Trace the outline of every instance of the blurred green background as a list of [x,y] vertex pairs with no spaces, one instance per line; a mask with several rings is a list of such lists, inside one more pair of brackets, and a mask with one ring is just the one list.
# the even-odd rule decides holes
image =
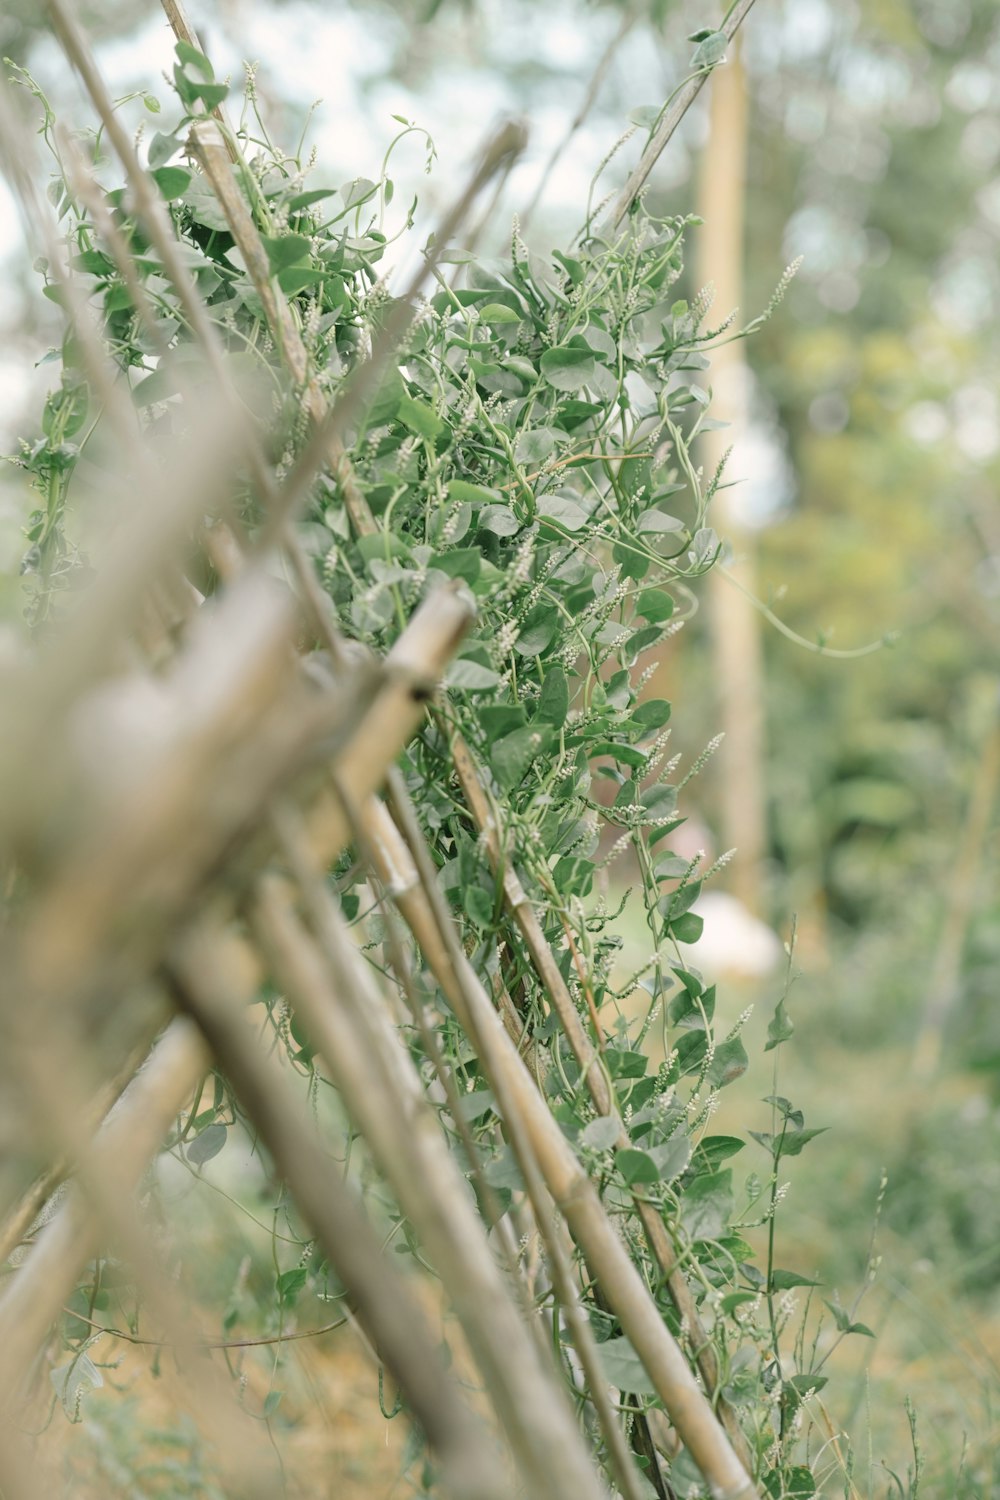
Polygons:
[[[1000,1340],[1000,913],[996,888],[1000,599],[1000,21],[995,0],[758,0],[744,28],[748,107],[742,322],[764,309],[787,263],[804,258],[785,300],[747,346],[746,412],[729,470],[737,553],[754,566],[758,598],[806,642],[851,649],[896,633],[892,645],[853,660],[817,655],[750,610],[743,629],[759,629],[764,849],[749,872],[736,861],[715,883],[752,891],[753,917],[785,942],[797,923],[790,1008],[797,1034],[781,1054],[780,1091],[808,1110],[807,1124],[833,1126],[798,1164],[782,1213],[783,1258],[851,1298],[864,1265],[882,1166],[888,1173],[878,1278],[862,1313],[881,1338],[849,1353],[830,1405],[833,1422],[873,1431],[873,1457],[900,1452],[904,1396],[914,1397],[928,1460],[927,1494],[948,1495],[965,1432],[980,1494],[1000,1493],[994,1404]],[[400,201],[419,191],[418,225],[428,222],[497,113],[522,112],[533,130],[530,151],[508,181],[481,247],[501,254],[514,211],[525,213],[550,157],[593,92],[524,234],[540,253],[578,229],[591,176],[638,109],[659,105],[683,75],[695,27],[718,23],[717,8],[655,0],[630,5],[569,0],[426,0],[327,7],[314,0],[201,0],[190,8],[221,73],[259,57],[258,86],[278,135],[293,145],[317,96],[311,130],[323,172],[374,175],[399,113],[430,130],[440,159],[426,179],[420,145],[406,147],[399,162]],[[9,203],[0,202],[2,447],[33,434],[46,367],[32,368],[57,335],[54,309],[40,297]],[[675,746],[690,762],[719,729],[728,688],[702,608],[662,662],[675,706]],[[171,48],[158,7],[122,0],[80,8],[116,91],[154,86]],[[732,1019],[753,999],[751,1055],[784,984],[779,942],[758,953],[720,908],[716,943],[703,961],[726,974]],[[707,89],[654,172],[649,202],[672,214],[695,209],[703,153],[713,150]],[[10,0],[0,18],[0,49],[33,69],[71,120],[78,106],[33,0]],[[4,465],[0,512],[4,612],[17,619],[19,527],[28,502],[18,469]],[[685,790],[685,809],[706,846],[724,850],[719,759]],[[724,1096],[727,1125],[760,1129],[772,1076],[758,1046],[750,1074]],[[598,196],[621,182],[638,149],[626,141],[606,170]],[[699,291],[694,262],[681,293]]]

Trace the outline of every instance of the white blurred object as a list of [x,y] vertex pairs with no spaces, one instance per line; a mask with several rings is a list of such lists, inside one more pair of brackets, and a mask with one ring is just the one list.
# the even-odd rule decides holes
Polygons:
[[692,910],[704,919],[704,931],[696,943],[684,946],[684,952],[695,966],[714,977],[725,975],[748,977],[762,977],[772,972],[782,961],[784,954],[783,945],[775,932],[748,911],[738,899],[723,892],[709,892],[699,897]]

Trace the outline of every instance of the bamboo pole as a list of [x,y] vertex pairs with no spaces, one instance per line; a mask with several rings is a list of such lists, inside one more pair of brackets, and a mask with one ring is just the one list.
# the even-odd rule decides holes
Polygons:
[[[628,214],[649,177],[653,168],[714,68],[710,67],[699,70],[688,78],[675,92],[665,109],[657,129],[610,211],[608,217],[612,227],[617,229]],[[736,0],[730,7],[721,29],[730,43],[753,4],[753,0]]]
[[[491,867],[501,880],[505,906],[521,936],[532,963],[551,1002],[583,1076],[597,1113],[617,1118],[619,1128],[614,1150],[631,1147],[609,1079],[581,1020],[560,969],[518,875],[504,853],[489,798],[485,793],[472,752],[459,734],[449,732],[452,757],[461,789],[481,836]],[[688,1332],[696,1361],[734,1449],[745,1467],[749,1467],[749,1449],[735,1413],[722,1395],[718,1362],[663,1220],[657,1209],[637,1194],[633,1200],[651,1251],[665,1279],[670,1296]],[[440,717],[439,726],[447,733],[448,727]]]
[[[732,545],[731,579],[713,571],[707,581],[719,716],[724,736],[717,758],[722,845],[736,851],[726,875],[734,894],[751,913],[761,914],[763,869],[767,846],[764,759],[764,674],[760,619],[752,600],[756,595],[755,538],[730,501],[733,491],[721,488],[713,500],[714,526]],[[705,221],[697,236],[697,284],[714,288],[715,306],[725,317],[742,303],[748,103],[745,73],[737,48],[728,66],[715,74],[711,85],[709,137],[701,160],[698,213]],[[713,475],[745,432],[748,372],[742,339],[724,342],[712,352],[713,412],[730,426],[702,434],[699,443],[706,473]]]
[[[23,1266],[15,1272],[0,1297],[0,1407],[10,1402],[46,1337],[53,1319],[73,1292],[80,1266],[98,1252],[102,1228],[94,1206],[74,1183],[58,1211],[41,1230]],[[112,1163],[119,1184],[132,1189],[156,1153],[174,1120],[191,1095],[194,1081],[209,1067],[208,1052],[195,1027],[184,1019],[173,1021],[102,1124],[93,1144],[96,1169]]]
[[[534,1220],[546,1249],[554,1293],[559,1302],[584,1378],[583,1393],[593,1408],[608,1455],[609,1464],[623,1500],[643,1500],[640,1483],[621,1423],[611,1403],[607,1380],[597,1354],[596,1343],[564,1246],[573,1244],[558,1218],[516,1114],[501,1098],[497,1101],[506,1136],[520,1168]],[[386,927],[390,966],[402,988],[426,1056],[431,1058],[474,1175],[475,1184],[488,1222],[496,1233],[508,1227],[501,1216],[495,1195],[484,1175],[477,1147],[463,1113],[453,1071],[446,1065],[435,1033],[428,1023],[423,1002],[416,994],[405,953],[395,931],[399,918],[384,898],[381,904]],[[543,1336],[514,1256],[506,1252],[503,1265],[521,1292],[521,1302],[541,1340]],[[374,871],[376,859],[367,838],[365,810],[361,810],[354,832],[354,842],[362,858]],[[391,889],[408,882],[408,867],[394,873]],[[302,838],[294,839],[300,860],[305,852]],[[316,875],[310,871],[309,882],[315,899]],[[401,778],[395,769],[390,774],[390,786]],[[369,810],[381,807],[376,798],[371,800]]]
[[[482,1225],[406,1054],[387,1023],[383,1002],[359,956],[346,939],[331,901],[316,889],[300,859],[295,874],[311,895],[310,918],[321,930],[318,944],[310,940],[272,880],[260,882],[250,914],[258,941],[379,1166],[443,1282],[459,1316],[531,1493],[572,1500],[574,1495],[599,1497],[604,1494],[552,1366],[544,1366],[486,1243]],[[386,1099],[394,1099],[396,1108],[386,1109]]]
[[432,873],[433,868],[418,827],[412,820],[406,830],[426,900],[435,916],[437,942],[425,956],[464,1028],[476,1038],[481,1066],[495,1087],[505,1090],[512,1110],[521,1120],[550,1193],[562,1213],[594,1276],[651,1378],[676,1429],[706,1479],[725,1500],[758,1494],[673,1336],[662,1321],[649,1292],[606,1213],[595,1188],[546,1105],[458,941]]
[[[425,712],[425,698],[456,645],[469,616],[467,603],[449,590],[443,600],[426,603],[397,642],[394,668],[385,688],[392,710],[369,724],[367,715],[358,723],[359,746],[338,769],[339,780],[360,800],[368,797]],[[62,949],[53,956],[45,951],[58,934],[68,885],[55,883],[64,896],[56,901],[47,891],[38,906],[29,910],[26,921],[36,959],[48,962],[43,972],[35,971],[35,986],[13,984],[14,976],[25,971],[24,957],[8,950],[7,975],[24,1002],[30,993],[35,998],[23,1013],[34,1028],[42,1016],[64,1011],[73,986],[92,989],[102,973],[107,984],[110,975],[100,950],[103,939],[112,944],[118,922],[124,921],[134,889],[136,866],[131,858],[119,861],[120,880],[102,883],[103,900],[90,908],[96,927],[89,932],[90,948],[83,943],[88,934],[79,929],[73,943],[74,965],[68,966]],[[332,860],[348,840],[349,827],[341,810],[338,819],[326,817],[324,847]],[[174,803],[175,832],[181,836],[197,819],[189,807]],[[154,782],[142,794],[153,805],[157,801],[159,789]],[[158,909],[152,914],[163,943],[164,913]],[[154,851],[144,838],[137,848],[148,861]],[[271,789],[263,786],[253,799],[258,808]],[[192,1069],[188,1083],[189,1092],[197,1083],[197,1069]],[[71,882],[74,902],[81,887],[76,878]],[[150,962],[163,947],[152,946],[147,953]],[[53,1317],[57,1309],[49,1298],[48,1317]],[[86,1248],[77,1257],[78,1268],[86,1258]],[[110,959],[115,966],[120,956],[115,952]],[[259,967],[251,957],[251,973]],[[106,989],[103,999],[106,1005],[111,991]],[[209,789],[209,800],[218,795]],[[67,1152],[67,1142],[58,1151]]]
[[264,1049],[246,1023],[245,993],[241,971],[234,974],[221,956],[216,936],[209,927],[190,931],[174,950],[169,964],[183,1001],[204,1033],[272,1157],[274,1165],[354,1301],[359,1317],[407,1398],[407,1402],[441,1461],[446,1492],[461,1500],[502,1500],[510,1494],[480,1422],[463,1399],[457,1381],[446,1371],[438,1345],[412,1295],[388,1265],[376,1233],[315,1132],[305,1104],[275,1054]]
[[524,1123],[545,1181],[592,1270],[659,1392],[669,1416],[701,1469],[726,1499],[756,1495],[745,1470],[651,1298],[607,1216],[593,1186],[545,1104],[483,988],[458,945],[442,936],[450,922],[431,879],[414,880],[407,866],[412,864],[378,819],[366,812],[375,826],[369,830],[379,874],[397,900],[406,921],[411,921],[428,963],[464,1027],[475,1033],[488,1076],[510,1090],[511,1108]]
[[[96,1141],[81,1135],[80,1122],[85,1115],[88,1048],[66,1029],[46,1028],[44,1052],[38,1045],[35,1027],[18,1029],[9,1042],[18,1060],[21,1105],[41,1145],[73,1158],[80,1190],[101,1227],[102,1236],[113,1243],[117,1255],[130,1266],[147,1312],[174,1351],[174,1360],[163,1371],[176,1404],[189,1410],[203,1435],[213,1443],[226,1491],[236,1500],[270,1500],[281,1484],[278,1458],[260,1427],[242,1407],[228,1377],[213,1358],[188,1301],[182,1298],[153,1240],[142,1223],[134,1197],[134,1175],[140,1165],[140,1152],[132,1150],[125,1128]],[[40,1327],[39,1299],[48,1299],[48,1320],[55,1318],[62,1304],[54,1301],[53,1292],[61,1296],[74,1258],[79,1269],[91,1248],[86,1241],[72,1245],[61,1224],[43,1244],[43,1265],[56,1266],[62,1282],[56,1287],[24,1266],[23,1296],[19,1294],[17,1276],[10,1290],[13,1328],[21,1328],[21,1302],[30,1299],[25,1315]],[[156,1068],[138,1087],[163,1121],[201,1076],[202,1053],[189,1072],[182,1054],[190,1039],[174,1033],[168,1052],[172,1068]],[[14,1434],[23,1418],[20,1400],[0,1400],[0,1451]],[[12,1395],[17,1379],[30,1373],[13,1363],[13,1348],[10,1367],[4,1366],[4,1397]],[[140,1127],[133,1117],[132,1131],[142,1133]]]

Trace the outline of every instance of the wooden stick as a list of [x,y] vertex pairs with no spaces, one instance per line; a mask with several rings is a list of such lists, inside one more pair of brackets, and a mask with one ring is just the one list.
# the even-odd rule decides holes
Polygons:
[[[667,108],[653,137],[614,203],[607,218],[616,230],[630,211],[654,166],[713,69],[709,67],[701,69],[682,84]],[[721,29],[730,42],[755,0],[735,0]]]
[[[172,1068],[158,1069],[137,1085],[152,1110],[146,1153],[132,1148],[131,1135],[141,1136],[145,1129],[133,1116],[130,1130],[113,1130],[110,1141],[82,1138],[79,1124],[87,1108],[83,1083],[93,1062],[89,1050],[69,1029],[46,1028],[44,1052],[37,1044],[35,1030],[11,1027],[20,1077],[20,1102],[40,1144],[74,1157],[78,1184],[103,1235],[113,1241],[117,1256],[129,1263],[149,1315],[164,1330],[175,1357],[163,1372],[175,1401],[188,1409],[217,1452],[223,1485],[234,1500],[270,1500],[281,1483],[278,1458],[261,1429],[239,1403],[230,1378],[211,1355],[188,1302],[180,1296],[163,1258],[141,1222],[134,1199],[135,1176],[149,1153],[149,1144],[202,1073],[204,1053],[183,1055],[192,1038],[174,1033],[168,1051]],[[12,1329],[20,1330],[25,1314],[31,1322],[35,1297],[46,1297],[44,1271],[55,1268],[64,1289],[75,1259],[77,1268],[92,1250],[86,1238],[79,1245],[71,1241],[63,1222],[43,1241],[41,1277],[30,1270],[30,1259],[18,1274],[26,1291],[19,1297],[17,1276],[11,1286]],[[0,1426],[14,1427],[21,1405],[9,1399],[17,1384],[29,1373],[16,1363],[26,1344],[13,1335],[7,1363],[0,1357],[3,1369]]]
[[[564,1226],[559,1222],[516,1111],[501,1091],[496,1100],[507,1140],[517,1161],[538,1231],[545,1246],[552,1283],[584,1375],[586,1396],[593,1406],[606,1445],[611,1469],[624,1500],[643,1500],[636,1469],[619,1420],[610,1401],[607,1378],[601,1366],[593,1333],[585,1312],[563,1246]],[[285,828],[281,845],[297,869],[299,880],[317,924],[322,924],[331,897],[304,860],[304,842],[295,828]],[[382,804],[373,798],[366,813],[347,807],[348,813],[355,813],[355,845],[371,865],[382,861],[369,844],[364,824]],[[468,1158],[474,1165],[478,1158],[461,1111],[461,1101],[455,1093],[449,1096],[449,1108],[462,1136]],[[436,1057],[439,1074],[442,1070],[436,1037],[424,1026],[421,1033],[425,1050]],[[390,818],[386,818],[410,864],[409,855]],[[399,783],[402,779],[395,767],[389,781]],[[397,959],[392,965],[399,978],[402,963]],[[401,883],[396,878],[391,888],[398,892]]]
[[300,852],[295,873],[304,885],[321,947],[308,937],[273,881],[261,881],[251,916],[255,931],[287,995],[401,1206],[445,1285],[467,1335],[530,1492],[560,1500],[604,1495],[553,1369],[544,1367],[488,1248],[480,1220],[410,1062],[387,1021],[382,999],[321,886],[317,886]]
[[[598,1113],[616,1118],[619,1128],[614,1150],[631,1147],[608,1076],[585,1030],[557,962],[546,939],[533,906],[501,846],[491,804],[483,788],[478,769],[467,743],[438,716],[441,732],[449,733],[453,761],[463,795],[479,830],[492,868],[501,880],[505,906],[523,940],[532,963],[558,1017]],[[715,1402],[731,1443],[745,1468],[750,1468],[749,1447],[734,1411],[722,1395],[718,1361],[659,1210],[640,1195],[634,1195],[634,1204],[652,1253],[663,1274],[670,1296],[688,1332],[706,1388]]]
[[433,874],[433,866],[418,825],[412,818],[404,831],[422,877],[426,897],[437,914],[439,931],[449,960],[436,975],[462,1025],[476,1037],[481,1065],[495,1087],[498,1078],[530,1137],[532,1149],[549,1188],[606,1299],[615,1312],[653,1382],[678,1433],[719,1500],[733,1500],[758,1494],[709,1402],[695,1380],[682,1351],[660,1317],[646,1287],[605,1210],[595,1188],[533,1083],[459,943]]
[[[80,1266],[98,1251],[102,1227],[93,1204],[72,1184],[62,1205],[40,1232],[29,1256],[9,1281],[0,1299],[0,1406],[9,1402],[62,1307],[74,1290]],[[134,1188],[151,1158],[157,1153],[173,1121],[190,1097],[194,1080],[209,1067],[209,1055],[195,1027],[186,1020],[174,1020],[105,1120],[94,1141],[94,1158],[99,1168],[105,1159],[114,1163],[118,1182]]]
[[439,1348],[418,1305],[398,1275],[391,1272],[374,1229],[317,1136],[303,1099],[297,1094],[276,1053],[265,1051],[246,1022],[244,982],[220,957],[220,948],[210,928],[190,932],[174,951],[169,964],[184,1002],[209,1041],[214,1055],[234,1087],[296,1203],[355,1302],[357,1312],[441,1460],[446,1491],[459,1500],[510,1497],[484,1432],[443,1363]]

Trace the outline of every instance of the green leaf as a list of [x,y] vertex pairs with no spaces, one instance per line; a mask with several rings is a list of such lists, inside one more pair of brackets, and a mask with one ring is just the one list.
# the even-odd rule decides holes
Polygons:
[[510,791],[521,781],[529,766],[548,744],[552,734],[547,730],[539,731],[528,725],[500,739],[489,751],[489,760],[501,788]]
[[648,1153],[656,1165],[659,1182],[670,1183],[686,1169],[691,1159],[693,1145],[687,1135],[677,1134],[664,1144],[650,1148]]
[[496,1106],[494,1094],[489,1088],[481,1088],[460,1096],[458,1103],[458,1112],[467,1123],[482,1117],[491,1112],[496,1112]]
[[680,943],[690,944],[698,941],[702,934],[704,926],[704,921],[702,917],[692,912],[686,912],[671,921],[670,926],[671,935]]
[[461,895],[463,910],[474,926],[485,929],[493,925],[494,919],[494,900],[490,893],[480,885],[467,885],[462,888]]
[[433,444],[444,431],[446,426],[430,406],[404,393],[400,398],[397,410],[398,419],[414,433]]
[[[795,1466],[785,1471],[775,1470],[764,1477],[764,1489],[770,1500],[813,1500],[817,1493],[815,1480],[810,1470],[804,1466]],[[818,1378],[817,1384],[825,1384],[825,1378]]]
[[698,44],[691,58],[689,66],[696,70],[714,66],[724,55],[729,44],[723,31],[714,31],[708,33]]
[[150,168],[154,169],[163,165],[182,148],[182,142],[176,135],[157,132],[153,136],[148,147],[148,161]]
[[688,861],[670,851],[665,851],[656,858],[653,868],[654,875],[657,880],[672,879],[678,879],[687,875],[690,865]]
[[662,896],[657,904],[659,910],[669,921],[673,921],[684,913],[688,912],[697,900],[702,888],[702,881],[695,879],[690,879],[672,891]]
[[199,176],[195,174],[184,196],[184,204],[196,222],[214,230],[228,232],[229,226],[221,205],[207,182]]
[[[636,610],[639,615],[653,623],[660,623],[670,619],[674,610],[674,599],[665,591],[658,588],[649,588],[641,591],[636,601]],[[661,514],[657,512],[649,514]]]
[[731,1170],[727,1169],[697,1177],[681,1196],[681,1224],[692,1241],[717,1239],[725,1233],[734,1208]]
[[191,93],[205,105],[206,110],[213,110],[222,104],[228,96],[229,88],[227,84],[205,83],[196,85],[191,89]]
[[657,783],[647,788],[640,794],[640,804],[645,810],[644,822],[656,822],[673,814],[676,809],[677,791],[675,787],[662,783]]
[[764,1048],[765,1052],[772,1050],[791,1037],[794,1032],[794,1026],[787,1013],[785,999],[781,998],[778,1003],[773,1016],[768,1026],[766,1043]]
[[175,45],[175,52],[179,61],[183,64],[193,66],[206,80],[213,80],[215,75],[213,67],[210,61],[203,53],[187,42],[180,40]]
[[372,198],[377,191],[377,185],[369,179],[362,177],[358,177],[343,185],[339,190],[346,209],[355,208]]
[[307,1280],[307,1269],[303,1266],[297,1266],[279,1274],[276,1278],[276,1285],[280,1302],[286,1307],[294,1305]]
[[650,647],[659,643],[662,638],[662,631],[659,625],[651,625],[635,632],[629,641],[629,650],[633,657],[645,651]]
[[461,578],[471,586],[478,580],[482,564],[482,555],[477,548],[454,548],[444,552],[434,554],[431,560],[431,566],[442,571],[452,578]]
[[557,425],[568,433],[574,431],[590,418],[599,416],[603,414],[603,407],[598,403],[579,400],[569,400],[561,404],[553,418]]
[[705,566],[715,559],[721,549],[721,544],[715,532],[710,528],[701,528],[695,535],[691,544],[692,553],[698,566]]
[[127,287],[121,284],[109,286],[104,299],[105,312],[109,315],[117,311],[132,308],[131,295]]
[[558,622],[553,612],[542,607],[532,611],[523,622],[520,633],[514,644],[515,651],[520,655],[527,657],[537,656],[548,646],[556,632]]
[[334,188],[316,188],[301,192],[292,196],[288,201],[288,209],[292,212],[299,212],[315,203],[332,196],[338,191]]
[[484,1167],[484,1175],[487,1182],[494,1188],[518,1191],[523,1190],[524,1184],[516,1159],[510,1149],[505,1145],[498,1154],[487,1162]]
[[648,760],[648,755],[634,746],[618,744],[614,742],[601,740],[589,744],[587,748],[588,759],[592,759],[601,756],[611,757],[619,763],[637,770],[644,770]]
[[455,503],[468,503],[474,506],[488,505],[497,502],[500,497],[496,489],[486,487],[460,479],[454,479],[449,482],[447,489],[449,500]]
[[502,324],[520,323],[523,319],[521,314],[508,306],[498,303],[490,303],[479,309],[480,319],[489,323]]
[[495,688],[500,680],[499,676],[493,669],[488,668],[469,658],[459,658],[452,662],[445,676],[445,683],[449,688],[464,691],[479,692]]
[[519,434],[515,446],[515,457],[518,463],[532,470],[540,467],[553,453],[557,445],[557,435],[550,427],[541,427],[532,429],[525,429]]
[[786,1394],[794,1399],[796,1405],[811,1391],[818,1392],[828,1384],[828,1378],[812,1372],[796,1374],[784,1382],[783,1390]]
[[851,1322],[849,1314],[845,1310],[829,1300],[824,1299],[825,1304],[833,1316],[839,1332],[845,1334],[855,1334],[872,1338],[876,1337],[873,1331],[865,1324],[858,1322]]
[[261,240],[267,253],[271,273],[276,274],[288,267],[295,266],[308,261],[311,247],[310,239],[306,236],[298,234],[289,234],[277,237],[261,235]]
[[193,173],[185,168],[173,166],[163,166],[152,170],[151,175],[163,197],[168,201],[180,198],[187,190],[193,178]]
[[627,1048],[608,1047],[605,1058],[612,1079],[637,1079],[645,1076],[648,1063],[648,1059],[642,1052]]
[[569,705],[569,687],[565,672],[555,664],[546,671],[538,701],[535,710],[535,719],[557,730],[563,727],[567,717]]
[[711,1021],[714,1014],[715,1002],[715,986],[703,992],[697,987],[691,991],[686,989],[673,997],[668,1006],[668,1020],[671,1025],[689,1029],[704,1029],[707,1022]]
[[540,368],[544,379],[555,388],[562,391],[578,391],[592,379],[596,366],[594,355],[588,347],[560,346],[546,351],[541,355]]
[[661,728],[669,721],[671,714],[671,705],[668,700],[658,699],[649,699],[637,705],[633,711],[631,717],[633,723],[637,723],[645,731],[651,731]]
[[776,1159],[798,1155],[810,1141],[826,1131],[828,1127],[809,1129],[799,1127],[786,1130],[783,1134],[773,1135],[766,1133],[748,1132],[755,1139],[774,1155]]
[[756,1292],[744,1291],[737,1291],[726,1295],[722,1297],[719,1305],[722,1312],[727,1316],[742,1306],[755,1301],[758,1295]]
[[704,1159],[709,1165],[715,1165],[737,1153],[745,1147],[745,1143],[741,1138],[721,1135],[705,1137],[698,1144],[697,1151],[700,1159]]
[[324,280],[326,273],[322,271],[302,266],[289,266],[278,272],[277,278],[280,289],[288,296],[293,296],[307,287],[315,285]]
[[374,560],[387,561],[393,559],[407,559],[411,555],[403,539],[391,533],[377,532],[357,538],[356,546],[359,556],[367,563]]
[[580,1144],[591,1150],[602,1152],[613,1148],[618,1139],[621,1127],[617,1118],[613,1116],[599,1116],[588,1124],[580,1134]]
[[186,1146],[185,1151],[188,1160],[197,1166],[202,1166],[221,1152],[226,1143],[228,1132],[227,1125],[220,1123],[212,1123],[200,1132],[191,1143]]
[[719,1088],[725,1087],[746,1072],[749,1060],[746,1050],[740,1038],[736,1037],[718,1044],[706,1076],[709,1082]]
[[643,513],[639,518],[636,529],[639,534],[662,533],[682,533],[687,530],[682,520],[656,509],[652,509]]
[[771,1274],[770,1285],[772,1290],[787,1290],[799,1287],[814,1287],[823,1284],[818,1280],[809,1278],[788,1270],[774,1269]]
[[560,264],[567,273],[572,284],[577,286],[584,278],[585,272],[582,263],[578,260],[571,258],[557,250],[552,252],[554,260]]
[[94,250],[88,250],[73,256],[71,263],[73,268],[100,277],[106,278],[114,274],[115,268],[111,259],[102,252]]
[[588,513],[575,501],[566,497],[555,495],[542,497],[538,504],[538,513],[540,518],[547,520],[568,531],[575,532],[584,527],[590,519]]
[[615,1162],[625,1182],[630,1186],[657,1183],[660,1175],[655,1161],[647,1152],[633,1148],[623,1148],[617,1152]]
[[507,704],[486,704],[479,708],[478,712],[480,724],[487,740],[491,742],[498,740],[515,729],[526,725],[526,714],[523,705]]
[[391,421],[397,412],[404,394],[404,386],[398,371],[390,370],[379,384],[378,391],[371,404],[369,412],[369,420],[372,426],[379,426]]
[[610,1384],[622,1391],[641,1396],[656,1397],[658,1392],[629,1339],[623,1336],[595,1345],[599,1360]]
[[496,536],[512,536],[521,529],[521,524],[509,506],[498,504],[490,504],[483,507],[476,518],[478,529],[489,531]]

